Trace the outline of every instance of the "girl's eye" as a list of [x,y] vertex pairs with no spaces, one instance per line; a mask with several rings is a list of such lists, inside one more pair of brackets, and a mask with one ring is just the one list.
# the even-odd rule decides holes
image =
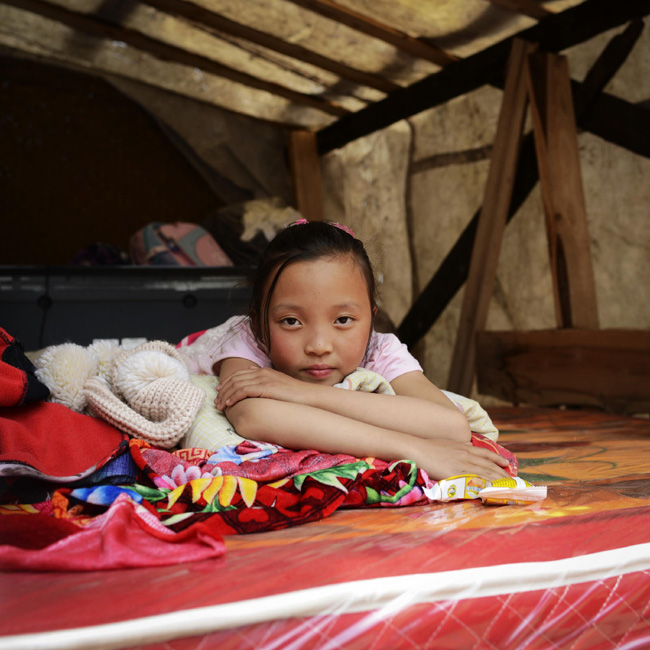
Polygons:
[[281,323],[290,326],[294,326],[299,324],[299,322],[297,318],[293,317],[286,317],[281,320]]
[[339,324],[343,325],[347,325],[352,323],[353,319],[351,316],[341,316],[336,319],[336,323]]

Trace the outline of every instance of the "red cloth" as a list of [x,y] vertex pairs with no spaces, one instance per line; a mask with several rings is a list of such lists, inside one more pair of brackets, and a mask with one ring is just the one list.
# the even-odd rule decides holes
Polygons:
[[0,406],[17,406],[27,402],[46,399],[50,393],[49,389],[36,377],[34,365],[25,354],[21,343],[0,327]]
[[0,409],[0,464],[14,463],[31,466],[47,477],[72,477],[79,476],[109,459],[128,436],[103,420],[75,412],[61,404],[46,402],[38,402],[20,407]]
[[15,546],[27,550],[35,550],[42,549],[68,536],[81,530],[79,526],[71,521],[57,518],[41,513],[33,514],[17,514],[4,516],[0,522],[0,549],[4,545]]
[[[180,532],[174,532],[162,525],[153,514],[123,495],[114,502],[106,513],[95,518],[87,527],[80,529],[68,522],[63,526],[61,521],[48,517],[33,515],[8,515],[2,518],[3,538],[11,537],[15,527],[16,542],[21,542],[28,548],[21,548],[15,545],[0,545],[0,570],[67,571],[97,570],[160,566],[219,557],[225,553],[225,543],[210,520],[197,522]],[[53,539],[60,538],[53,543],[42,548],[32,540],[39,532]],[[31,533],[26,529],[31,526],[23,521],[33,521]],[[51,534],[46,534],[43,529],[52,526]]]

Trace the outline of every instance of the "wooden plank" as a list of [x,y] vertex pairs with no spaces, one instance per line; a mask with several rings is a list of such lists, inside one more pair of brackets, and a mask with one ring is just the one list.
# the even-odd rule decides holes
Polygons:
[[377,75],[359,70],[319,54],[301,46],[282,39],[244,24],[234,21],[187,0],[144,0],[150,5],[175,15],[180,16],[220,31],[257,44],[274,51],[300,60],[329,71],[344,79],[388,93],[398,90],[400,87],[392,82]]
[[538,51],[529,57],[526,68],[543,202],[553,284],[556,315],[558,327],[598,328],[597,302],[584,195],[580,167],[580,162],[567,57]]
[[475,371],[475,333],[484,328],[492,295],[500,249],[516,173],[527,102],[525,75],[527,58],[535,46],[521,40],[514,39],[506,77],[506,84],[493,147],[483,206],[478,223],[458,329],[447,386],[451,391],[465,395],[470,395]]
[[[396,122],[470,92],[486,84],[501,86],[512,39],[506,39],[467,58],[447,65],[439,72],[396,92],[358,112],[350,114],[318,132],[318,147],[321,155],[340,147],[358,138],[388,126]],[[624,2],[612,3],[607,0],[587,0],[578,6],[548,17],[535,26],[521,32],[515,36],[539,44],[541,50],[556,52],[581,43],[603,32],[650,13],[650,0],[628,0]]]
[[495,396],[517,404],[526,403],[545,406],[590,406],[621,413],[650,412],[650,330],[601,330],[567,329],[524,332],[480,332],[477,337],[478,391],[483,394]]
[[[587,73],[584,84],[572,81],[576,119],[580,126],[590,125],[589,129],[611,142],[617,142],[638,154],[650,158],[650,131],[647,127],[647,110],[606,94],[602,90],[623,64],[636,41],[632,36],[634,32],[629,27],[625,31],[629,36],[618,46],[612,49],[608,44]],[[467,278],[469,267],[468,261],[470,257],[480,213],[480,208],[473,216],[468,225],[416,300],[398,328],[397,333],[400,339],[410,347],[414,346],[428,331],[456,294]],[[538,173],[533,137],[530,133],[523,140],[513,193],[507,220],[512,219],[537,183]]]
[[487,0],[491,4],[507,10],[528,16],[537,20],[541,20],[547,17],[553,13],[544,7],[536,0]]
[[324,219],[322,180],[320,164],[320,158],[317,151],[315,133],[302,130],[292,130],[289,135],[289,150],[295,197],[295,207],[307,220],[320,221]]
[[331,0],[288,0],[295,4],[334,21],[338,22],[358,31],[383,41],[415,57],[425,59],[442,66],[460,59],[455,55],[451,54],[432,44],[427,43],[378,21],[367,15],[356,12]]
[[40,0],[1,0],[4,4],[42,16],[91,35],[124,43],[164,61],[170,61],[193,68],[197,68],[211,74],[280,96],[302,105],[310,106],[326,113],[338,116],[344,115],[349,112],[340,106],[307,94],[294,91],[289,88],[264,80],[234,69],[213,60],[152,38],[132,29],[115,25],[95,16],[80,13]]

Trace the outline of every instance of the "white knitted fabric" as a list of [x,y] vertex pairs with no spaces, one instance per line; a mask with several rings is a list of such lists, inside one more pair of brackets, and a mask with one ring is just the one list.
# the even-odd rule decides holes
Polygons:
[[183,364],[176,359],[155,350],[141,350],[122,359],[120,363],[116,365],[113,374],[113,387],[115,391],[123,396],[128,403],[132,403],[143,389],[156,380],[168,378],[188,382],[189,374]]
[[115,356],[112,376],[113,392],[105,379],[94,377],[87,380],[84,389],[85,395],[94,413],[120,429],[157,447],[168,448],[174,447],[189,429],[204,400],[204,393],[190,382],[189,375],[181,357],[170,344],[160,341],[150,341],[129,351],[119,350]]

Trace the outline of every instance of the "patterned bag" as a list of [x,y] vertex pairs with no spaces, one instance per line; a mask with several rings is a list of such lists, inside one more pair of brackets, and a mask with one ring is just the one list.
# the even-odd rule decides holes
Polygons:
[[233,266],[233,262],[219,245],[211,234],[197,224],[182,222],[170,223],[152,222],[132,235],[130,239],[130,253],[134,263],[142,265],[201,266]]

